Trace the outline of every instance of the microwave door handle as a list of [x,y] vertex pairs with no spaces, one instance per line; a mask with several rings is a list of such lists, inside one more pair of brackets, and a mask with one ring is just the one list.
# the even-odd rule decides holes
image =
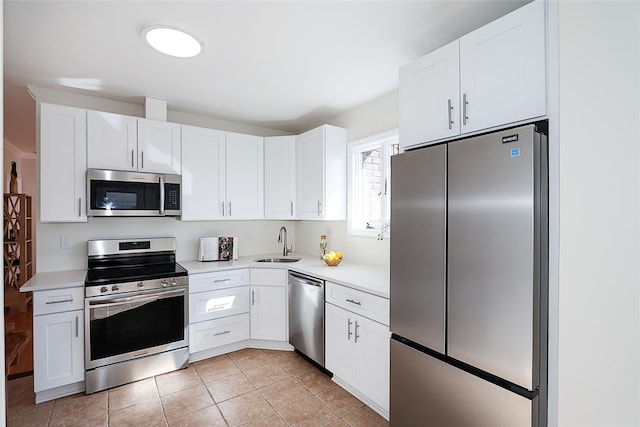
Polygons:
[[164,175],[160,175],[159,179],[160,189],[160,208],[159,212],[161,216],[164,216],[165,214],[165,177]]

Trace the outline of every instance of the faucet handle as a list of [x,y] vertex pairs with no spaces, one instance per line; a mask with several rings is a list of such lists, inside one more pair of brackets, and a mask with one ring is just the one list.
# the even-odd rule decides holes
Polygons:
[[293,245],[290,245],[287,249],[285,246],[285,252],[286,252],[285,256],[286,256],[293,252]]

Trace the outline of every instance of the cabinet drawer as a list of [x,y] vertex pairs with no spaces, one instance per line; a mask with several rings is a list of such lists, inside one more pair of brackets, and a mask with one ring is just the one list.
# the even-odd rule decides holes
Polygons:
[[249,339],[250,333],[250,314],[242,314],[234,316],[192,324],[189,327],[189,352],[193,353],[244,340]]
[[251,277],[250,277],[252,285],[263,285],[280,286],[285,287],[287,283],[287,270],[282,268],[275,269],[273,268],[251,268]]
[[33,292],[33,315],[38,315],[84,309],[84,287],[77,287],[75,288],[70,288]]
[[330,282],[326,282],[326,301],[381,323],[385,325],[389,325],[389,300],[384,298]]
[[241,269],[237,270],[229,270],[217,272],[189,275],[189,289],[190,293],[206,291],[211,290],[228,288],[238,286],[248,285],[250,276],[249,273],[249,269]]
[[238,287],[197,293],[191,293],[189,296],[189,321],[192,323],[224,317],[249,312],[250,308],[249,303],[249,286]]

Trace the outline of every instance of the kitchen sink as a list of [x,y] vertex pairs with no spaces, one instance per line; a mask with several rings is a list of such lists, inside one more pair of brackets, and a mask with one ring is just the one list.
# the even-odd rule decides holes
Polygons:
[[289,263],[296,262],[301,260],[301,258],[291,257],[287,258],[283,257],[278,257],[274,258],[264,258],[256,259],[255,262],[272,263]]

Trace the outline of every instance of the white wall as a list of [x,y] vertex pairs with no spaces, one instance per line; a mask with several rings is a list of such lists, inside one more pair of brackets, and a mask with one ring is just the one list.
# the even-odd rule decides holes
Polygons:
[[[380,241],[373,237],[367,237],[348,235],[346,221],[319,222],[315,221],[299,221],[296,226],[296,248],[306,253],[319,253],[320,234],[327,234],[328,250],[341,251],[346,259],[353,262],[385,266],[389,266],[389,238]],[[393,91],[328,120],[327,124],[348,128],[348,140],[352,141],[387,131],[398,127],[398,90]]]
[[560,214],[558,396],[558,425],[565,426],[635,426],[640,425],[640,295],[639,291],[640,229],[640,175],[640,104],[640,2],[561,1],[559,5],[560,145]]

